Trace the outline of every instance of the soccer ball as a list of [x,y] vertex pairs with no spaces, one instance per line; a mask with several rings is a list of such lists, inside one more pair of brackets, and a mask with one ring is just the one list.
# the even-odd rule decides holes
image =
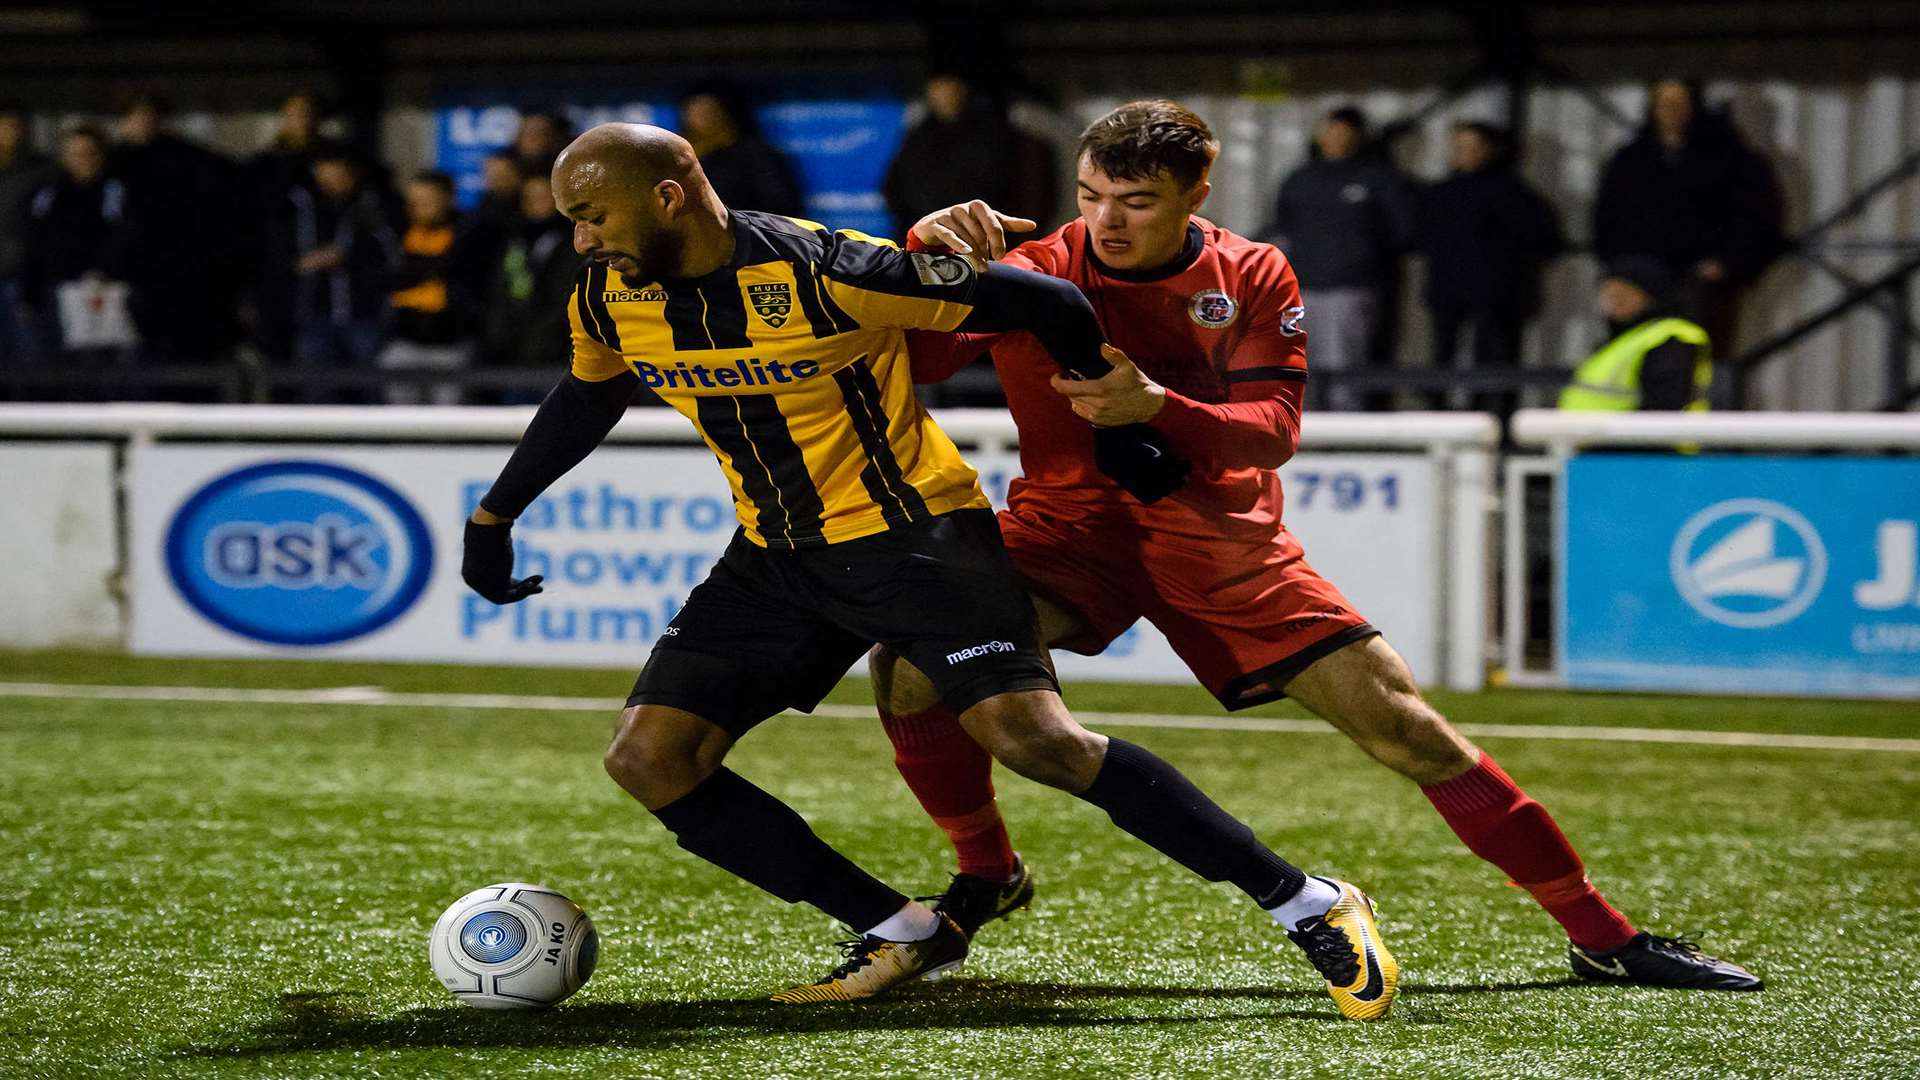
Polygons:
[[431,965],[440,982],[465,1004],[487,1009],[532,1009],[553,1006],[577,991],[589,978],[597,962],[598,940],[592,921],[582,908],[557,891],[526,883],[499,883],[469,893],[450,905],[435,924],[430,941]]

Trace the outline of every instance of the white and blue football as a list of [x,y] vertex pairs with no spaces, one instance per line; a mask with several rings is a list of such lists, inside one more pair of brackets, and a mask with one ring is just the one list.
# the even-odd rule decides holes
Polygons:
[[527,883],[500,883],[470,892],[449,906],[434,926],[430,944],[431,965],[438,980],[463,1003],[485,1009],[535,1009],[553,1006],[577,991],[590,977],[597,961],[598,939],[592,921],[581,907],[558,891]]

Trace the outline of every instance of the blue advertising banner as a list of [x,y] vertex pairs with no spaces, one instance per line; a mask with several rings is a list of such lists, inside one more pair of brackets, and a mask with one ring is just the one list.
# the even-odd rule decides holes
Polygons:
[[[905,134],[906,105],[896,99],[792,100],[761,106],[754,114],[767,141],[789,156],[805,196],[808,216],[834,228],[849,228],[881,236],[893,236],[893,226],[880,191],[883,178]],[[454,176],[459,205],[471,209],[481,198],[483,162],[488,154],[511,144],[521,116],[519,108],[507,103],[525,95],[470,90],[436,113],[436,166]],[[675,129],[679,118],[675,104],[642,92],[624,94],[596,91],[549,95],[545,100],[561,100],[577,131],[608,121],[639,122]]]
[[[435,112],[436,168],[453,175],[458,206],[471,210],[483,195],[483,163],[490,153],[511,146],[520,121],[522,109],[502,102],[515,100],[516,95],[503,91],[497,94],[476,92],[460,95],[460,103],[446,105]],[[678,123],[678,109],[669,102],[634,95],[605,97],[603,92],[586,104],[568,104],[564,109],[577,131],[605,122],[647,123],[672,128]]]
[[844,100],[840,101],[793,101],[762,107],[756,114],[764,137],[791,159],[805,196],[808,217],[836,229],[854,229],[877,236],[896,237],[881,191],[883,179],[904,137],[906,106],[898,101]]
[[1564,675],[1571,686],[1593,688],[1920,698],[1920,461],[1885,459],[1613,455],[1578,456],[1567,465],[1561,600]]

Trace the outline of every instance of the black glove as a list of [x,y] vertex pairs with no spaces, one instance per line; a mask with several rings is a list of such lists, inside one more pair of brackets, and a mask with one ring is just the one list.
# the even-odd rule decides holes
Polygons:
[[1142,423],[1094,429],[1095,462],[1099,470],[1144,504],[1151,504],[1179,489],[1187,480],[1191,467],[1189,462],[1174,455],[1160,432],[1149,425]]
[[495,604],[513,603],[542,591],[542,575],[534,575],[522,580],[514,580],[512,574],[514,559],[510,521],[494,524],[479,524],[470,519],[465,526],[461,574],[465,583],[477,593]]

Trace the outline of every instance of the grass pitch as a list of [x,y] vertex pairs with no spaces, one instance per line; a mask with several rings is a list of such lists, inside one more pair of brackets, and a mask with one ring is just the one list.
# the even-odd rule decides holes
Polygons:
[[[1485,738],[1502,763],[1558,816],[1612,900],[1645,928],[1690,933],[1768,979],[1762,995],[1615,990],[1572,981],[1557,928],[1521,893],[1464,850],[1417,792],[1334,735],[1128,728],[1123,733],[1170,758],[1292,860],[1369,888],[1406,974],[1392,1020],[1372,1026],[1341,1021],[1303,957],[1235,891],[1197,882],[1070,797],[1000,774],[1002,804],[1040,883],[1034,909],[984,930],[962,977],[870,1003],[807,1009],[774,1006],[763,995],[831,967],[837,932],[815,911],[782,905],[689,856],[603,776],[598,761],[628,674],[285,663],[181,662],[48,653],[0,655],[0,680],[279,688],[375,684],[392,690],[591,695],[610,702],[606,715],[327,704],[271,705],[0,697],[0,1076],[1251,1076],[1915,1076],[1920,1070],[1915,958],[1920,942],[1920,754]],[[887,742],[870,719],[777,718],[742,742],[730,764],[794,804],[830,840],[908,892],[943,886],[950,855],[891,770]],[[509,878],[549,883],[587,906],[604,937],[600,969],[580,995],[548,1014],[487,1014],[457,1005],[430,976],[426,934],[443,906],[471,887]],[[1920,708],[1888,704],[1501,693],[1437,698],[1455,720],[1916,737]],[[1076,708],[1219,715],[1197,690],[1075,686]],[[849,682],[835,700],[859,702],[865,687]]]

